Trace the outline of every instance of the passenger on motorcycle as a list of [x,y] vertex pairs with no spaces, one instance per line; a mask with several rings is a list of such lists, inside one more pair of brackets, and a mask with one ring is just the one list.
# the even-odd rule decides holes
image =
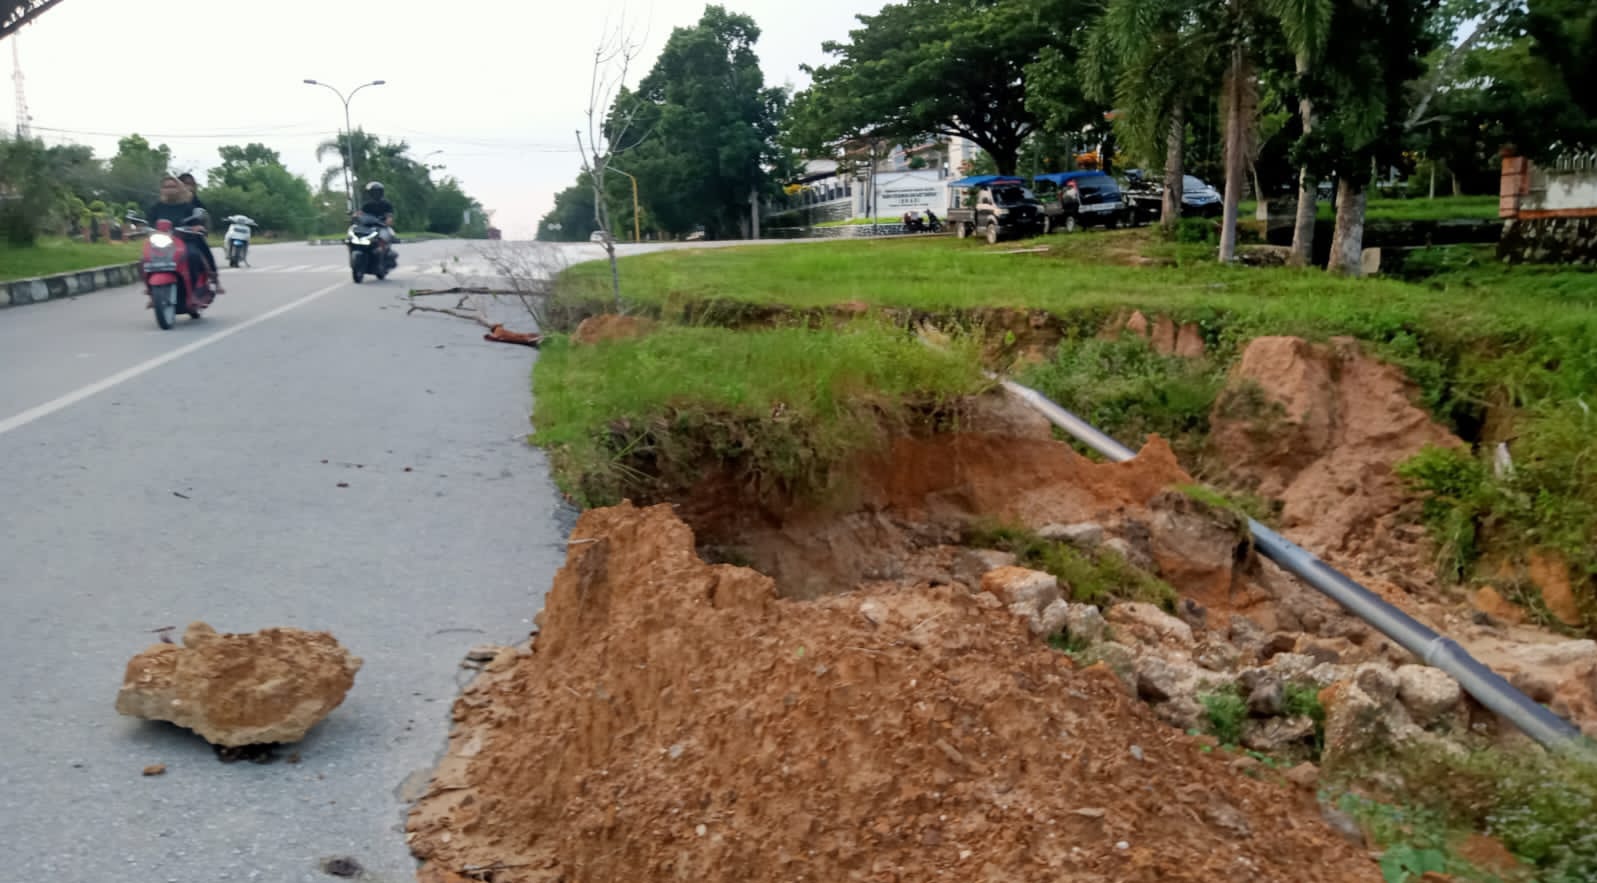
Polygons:
[[380,221],[383,226],[379,233],[386,249],[392,256],[394,235],[392,227],[394,218],[393,205],[385,198],[385,191],[381,182],[373,181],[366,186],[366,200],[361,207],[361,213],[372,215]]
[[160,201],[151,207],[147,216],[148,223],[153,227],[161,220],[168,220],[176,231],[183,229],[181,225],[197,212],[201,214],[201,228],[183,238],[191,278],[197,279],[202,272],[208,272],[213,281],[215,293],[220,294],[224,293],[215,261],[209,245],[204,236],[204,208],[196,204],[191,192],[177,177],[169,175],[162,179],[160,187]]

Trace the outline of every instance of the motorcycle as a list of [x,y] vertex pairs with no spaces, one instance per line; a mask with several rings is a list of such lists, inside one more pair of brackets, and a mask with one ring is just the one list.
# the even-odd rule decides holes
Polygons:
[[925,218],[911,216],[904,223],[905,232],[916,233],[928,232],[933,233],[940,233],[944,229],[941,221],[934,216],[929,216]]
[[247,216],[235,215],[223,219],[230,224],[225,240],[230,268],[236,268],[242,263],[247,264],[247,255],[253,228],[259,225]]
[[[140,227],[140,234],[148,233],[142,252],[140,268],[158,327],[163,330],[172,329],[178,311],[198,320],[202,311],[210,306],[215,297],[214,282],[209,272],[202,270],[198,278],[191,278],[187,249],[191,247],[206,247],[203,230],[204,216],[198,213],[191,215],[176,227],[168,220],[159,220],[153,229],[146,221],[130,212],[126,219]],[[199,240],[192,246],[188,243]]]
[[397,258],[388,244],[380,235],[384,228],[381,220],[372,215],[363,212],[356,215],[346,238],[353,281],[358,284],[362,282],[366,274],[370,273],[380,280],[385,278],[388,273],[397,266]]

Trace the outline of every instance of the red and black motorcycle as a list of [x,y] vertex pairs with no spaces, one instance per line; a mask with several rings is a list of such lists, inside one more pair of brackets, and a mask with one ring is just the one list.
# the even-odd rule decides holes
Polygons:
[[204,215],[197,212],[175,227],[169,220],[159,220],[151,231],[147,222],[131,214],[127,219],[149,231],[141,257],[141,271],[157,324],[163,331],[172,328],[179,311],[198,320],[202,311],[210,306],[215,296],[215,281],[207,270],[201,270],[197,278],[192,278],[187,250],[191,247],[208,247],[204,239]]

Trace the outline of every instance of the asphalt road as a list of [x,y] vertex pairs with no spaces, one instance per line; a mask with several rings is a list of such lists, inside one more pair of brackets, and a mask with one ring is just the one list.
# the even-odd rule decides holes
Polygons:
[[[417,266],[472,266],[473,247],[455,242],[401,246],[402,268],[386,282],[351,285],[339,247],[257,246],[252,268],[223,272],[228,289],[204,319],[159,332],[138,288],[0,311],[0,704],[0,826],[11,846],[0,877],[22,881],[318,881],[326,858],[352,856],[375,882],[414,879],[402,832],[404,781],[428,770],[444,746],[450,705],[465,674],[457,665],[472,644],[523,639],[562,556],[572,513],[562,507],[541,454],[527,445],[532,349],[482,342],[482,329],[455,318],[405,315],[398,296],[419,282]],[[127,659],[156,639],[150,630],[196,620],[233,632],[280,625],[329,630],[366,663],[345,703],[298,745],[300,763],[225,764],[187,730],[117,716],[113,703]],[[167,774],[146,779],[140,770],[158,762]]]

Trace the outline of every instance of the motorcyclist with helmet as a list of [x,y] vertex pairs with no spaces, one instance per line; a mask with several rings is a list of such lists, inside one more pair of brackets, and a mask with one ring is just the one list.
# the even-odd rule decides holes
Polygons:
[[382,225],[379,235],[387,255],[386,259],[391,266],[397,263],[397,256],[393,250],[394,234],[393,230],[394,210],[391,202],[386,199],[384,186],[378,180],[367,183],[365,190],[366,196],[360,211],[377,219]]

